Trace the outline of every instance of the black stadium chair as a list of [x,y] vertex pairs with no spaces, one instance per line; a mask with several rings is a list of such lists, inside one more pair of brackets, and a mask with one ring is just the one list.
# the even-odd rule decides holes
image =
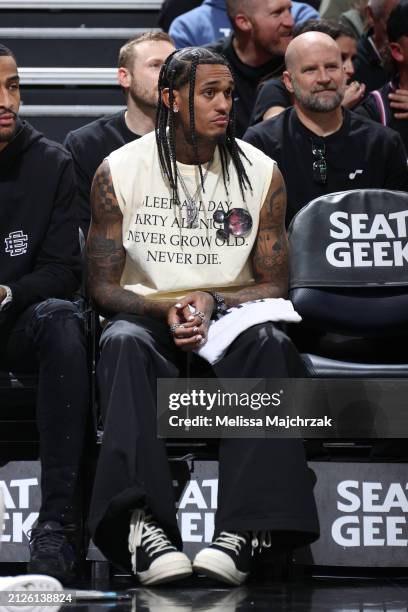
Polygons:
[[[303,322],[289,331],[301,353],[310,375],[314,377],[337,379],[346,378],[408,378],[408,193],[380,190],[354,190],[325,195],[315,199],[299,211],[292,221],[289,232],[291,271],[289,295]],[[349,441],[343,446],[360,445]],[[325,446],[342,446],[336,442]]]

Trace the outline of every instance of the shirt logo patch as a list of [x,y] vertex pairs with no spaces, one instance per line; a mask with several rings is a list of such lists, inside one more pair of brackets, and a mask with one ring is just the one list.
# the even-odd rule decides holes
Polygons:
[[351,180],[354,180],[358,174],[363,174],[363,170],[361,169],[356,169],[355,172],[351,172],[349,175],[349,179]]
[[28,242],[28,235],[24,234],[22,230],[17,230],[19,231],[11,232],[5,240],[6,245],[5,252],[10,254],[11,258],[12,257],[24,254],[27,252]]

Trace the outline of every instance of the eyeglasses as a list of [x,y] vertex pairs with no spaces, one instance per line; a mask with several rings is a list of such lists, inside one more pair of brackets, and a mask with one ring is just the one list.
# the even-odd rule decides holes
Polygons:
[[216,236],[222,240],[227,240],[230,235],[237,236],[245,236],[249,234],[253,226],[252,218],[248,211],[242,208],[232,208],[226,213],[222,210],[218,210],[214,212],[213,217],[214,224],[221,224],[222,228],[217,229]]
[[312,141],[312,153],[315,159],[313,162],[313,180],[318,183],[325,184],[327,180],[327,165],[325,157],[325,143],[316,143]]

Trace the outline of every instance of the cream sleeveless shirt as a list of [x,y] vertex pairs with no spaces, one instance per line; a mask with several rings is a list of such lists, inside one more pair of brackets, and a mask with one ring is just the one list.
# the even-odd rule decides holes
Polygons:
[[[260,210],[265,200],[272,178],[275,162],[248,143],[238,140],[239,145],[250,162],[242,159],[254,191],[246,190],[243,203],[236,171],[231,159],[228,168],[230,177],[227,196],[223,180],[219,153],[217,148],[204,185],[205,192],[199,192],[199,228],[187,228],[186,198],[179,180],[179,193],[181,205],[175,204],[171,197],[171,191],[161,171],[154,131],[111,153],[108,158],[114,189],[123,217],[123,243],[126,253],[125,265],[121,280],[121,286],[149,299],[176,299],[194,290],[216,288],[225,292],[254,283],[250,255],[257,235]],[[226,212],[232,208],[244,208],[252,215],[253,225],[250,234],[244,237],[231,236],[225,241],[218,238],[215,233],[220,226],[212,221],[214,212],[221,209]],[[199,182],[198,166],[178,163],[178,168],[191,195],[195,195]]]

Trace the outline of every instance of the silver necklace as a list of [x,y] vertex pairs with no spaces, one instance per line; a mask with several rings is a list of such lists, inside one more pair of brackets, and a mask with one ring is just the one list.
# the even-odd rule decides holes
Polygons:
[[191,194],[177,166],[177,175],[183,189],[186,198],[187,204],[187,228],[198,228],[198,213],[197,200],[201,194],[203,188],[211,166],[213,160],[209,160],[206,170],[204,174],[202,184],[199,180],[199,184],[193,196]]

